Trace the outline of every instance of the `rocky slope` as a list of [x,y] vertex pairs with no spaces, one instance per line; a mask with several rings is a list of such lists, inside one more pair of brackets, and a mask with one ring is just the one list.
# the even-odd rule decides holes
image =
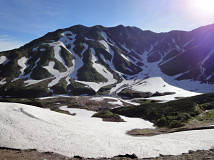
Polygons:
[[139,92],[149,92],[153,93],[158,92],[162,93],[167,92],[172,92],[178,88],[201,93],[210,92],[214,91],[213,83],[214,81],[214,64],[212,63],[214,59],[214,25],[205,26],[194,30],[190,32],[178,31],[173,31],[166,33],[156,33],[149,31],[144,31],[135,27],[126,27],[121,25],[109,28],[101,26],[88,27],[80,25],[77,25],[72,27],[58,30],[47,34],[42,37],[31,42],[18,49],[2,52],[0,54],[0,96],[27,97],[34,97],[45,96],[55,94],[90,95],[101,94],[99,95],[117,94],[126,89]]

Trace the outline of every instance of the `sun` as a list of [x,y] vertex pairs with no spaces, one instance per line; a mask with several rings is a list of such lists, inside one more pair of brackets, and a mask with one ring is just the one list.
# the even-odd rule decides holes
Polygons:
[[193,2],[192,2],[195,8],[201,12],[201,14],[205,14],[207,15],[214,14],[214,0],[193,0]]

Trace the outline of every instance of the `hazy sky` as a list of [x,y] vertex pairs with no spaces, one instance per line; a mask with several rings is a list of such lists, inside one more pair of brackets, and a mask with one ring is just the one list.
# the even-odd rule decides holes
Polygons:
[[194,4],[195,1],[208,1],[206,0],[0,0],[0,43],[0,50],[3,50],[19,46],[43,35],[48,32],[56,30],[56,29],[68,27],[77,24],[81,24],[89,26],[98,25],[96,24],[107,26],[115,26],[121,24],[125,25],[136,26],[144,30],[151,30],[157,32],[164,32],[177,29],[182,30],[191,30],[200,26],[214,23],[214,12],[209,12],[209,14],[198,8]]

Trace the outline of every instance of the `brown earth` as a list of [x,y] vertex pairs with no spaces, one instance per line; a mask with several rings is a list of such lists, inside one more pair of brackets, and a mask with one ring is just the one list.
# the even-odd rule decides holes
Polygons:
[[[121,155],[111,158],[96,158],[98,159],[90,158],[85,158],[77,156],[70,158],[54,153],[50,152],[39,152],[35,150],[24,150],[14,149],[4,148],[0,148],[0,160],[81,160],[79,159],[84,160],[132,160],[130,159],[140,160],[134,155]],[[185,153],[181,155],[175,156],[168,155],[166,156],[160,155],[160,157],[154,158],[146,158],[140,159],[143,160],[214,160],[214,149],[210,149],[212,150],[203,150],[193,151],[189,151],[189,153]]]
[[199,130],[210,129],[214,129],[213,123],[214,125],[214,120],[200,121],[194,120],[188,123],[184,126],[179,128],[171,128],[173,129],[167,128],[158,128],[158,127],[154,129],[134,129],[127,132],[127,134],[134,136],[151,136],[163,134],[170,133],[186,131]]

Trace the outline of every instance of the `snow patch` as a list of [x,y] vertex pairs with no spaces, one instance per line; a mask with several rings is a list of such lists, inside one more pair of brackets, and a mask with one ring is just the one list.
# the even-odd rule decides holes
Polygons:
[[60,74],[62,73],[58,71],[59,70],[54,69],[55,62],[51,61],[50,61],[48,66],[44,66],[43,68],[47,69],[50,73],[50,74],[54,75],[55,79],[51,81],[48,85],[49,88],[55,85],[59,82],[62,77],[63,79],[64,73]]
[[36,47],[32,49],[32,53],[33,52],[37,51],[39,47]]
[[24,82],[26,85],[27,86],[41,82],[42,81],[46,79],[40,80],[34,80],[30,78],[32,77],[30,77],[34,69],[37,67],[40,60],[40,58],[38,58],[35,62],[33,68],[32,67],[31,72],[24,76],[25,75],[20,75],[19,78],[26,79],[26,78],[29,79],[24,81]]
[[123,106],[123,102],[127,103],[131,105],[141,105],[138,103],[132,102],[129,100],[125,100],[121,98],[111,97],[104,96],[100,97],[93,97],[89,100],[100,101],[102,101],[106,99],[111,100],[113,100],[113,102],[107,102],[114,105],[115,104],[120,105],[118,106]]
[[208,54],[203,60],[201,63],[201,65],[202,65],[211,57],[214,52],[214,48],[213,50],[211,50]]
[[[83,57],[78,56],[80,55],[74,54],[75,58],[74,70],[73,71],[70,75],[70,77],[76,80],[78,79],[77,74],[78,74],[78,70],[84,65],[82,59]],[[83,55],[88,48],[88,45],[85,43],[83,43],[83,48],[84,46],[83,52],[82,50],[81,55]]]
[[90,39],[86,37],[84,37],[85,40],[90,41],[96,41],[94,39]]
[[108,37],[107,34],[103,31],[101,31],[101,34],[105,41],[108,41]]
[[18,61],[18,65],[22,68],[20,69],[21,73],[22,74],[23,74],[26,67],[27,67],[26,64],[26,63],[28,59],[25,57],[20,58]]
[[0,64],[3,64],[7,59],[7,57],[5,56],[1,56],[0,59]]
[[0,85],[3,85],[7,83],[6,80],[6,78],[4,78],[0,80]]
[[96,92],[102,87],[105,86],[113,84],[117,82],[118,81],[114,79],[113,74],[108,71],[104,66],[98,63],[97,62],[97,57],[95,55],[95,51],[92,47],[91,50],[92,58],[91,62],[92,60],[92,65],[95,70],[105,78],[107,79],[107,82],[103,82],[97,83],[93,82],[77,81],[79,82],[89,86],[90,87]]
[[29,79],[24,81],[24,82],[26,85],[24,86],[28,86],[39,83],[46,80],[51,79],[49,78],[45,78],[47,79],[37,80]]
[[[123,54],[120,54],[123,58],[129,62],[130,62],[128,58]],[[128,68],[127,67],[127,69],[128,69]]]
[[121,44],[121,47],[126,51],[129,53],[132,51],[126,47],[125,44]]
[[41,53],[42,52],[46,51],[46,49],[44,48],[40,48]]
[[10,61],[6,56],[1,56],[0,59],[0,64],[5,65]]
[[101,40],[98,42],[104,46],[106,51],[110,53],[111,51],[111,49],[107,42],[105,40]]

